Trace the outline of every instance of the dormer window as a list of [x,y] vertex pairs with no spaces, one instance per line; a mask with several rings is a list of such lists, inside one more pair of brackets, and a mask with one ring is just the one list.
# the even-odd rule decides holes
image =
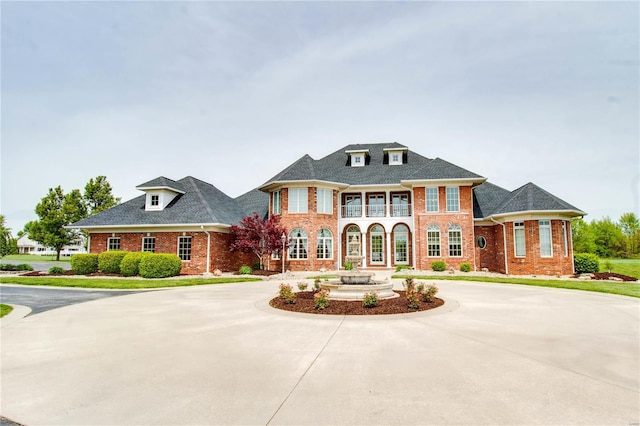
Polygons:
[[160,211],[165,209],[177,197],[185,193],[180,183],[171,180],[164,177],[160,177],[141,185],[138,185],[136,188],[146,193],[145,202],[145,211]]
[[385,149],[385,152],[388,157],[388,164],[391,165],[400,165],[404,164],[404,151],[401,149]]
[[150,200],[150,205],[154,207],[160,206],[159,205],[159,195],[151,195]]
[[367,160],[367,156],[370,152],[367,150],[348,150],[346,152],[350,159],[350,163],[351,167],[362,167],[366,165]]

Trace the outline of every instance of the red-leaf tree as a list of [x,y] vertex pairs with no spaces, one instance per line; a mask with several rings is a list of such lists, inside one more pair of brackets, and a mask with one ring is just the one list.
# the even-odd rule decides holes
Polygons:
[[[281,235],[287,235],[286,228],[280,225],[279,216],[272,215],[269,219],[265,220],[256,213],[254,215],[243,218],[239,225],[232,225],[230,229],[231,233],[234,237],[231,246],[231,250],[236,250],[245,253],[253,253],[258,257],[261,269],[263,268],[264,260],[274,252],[279,252],[282,248],[282,242]],[[288,237],[285,243],[285,249],[288,244]]]

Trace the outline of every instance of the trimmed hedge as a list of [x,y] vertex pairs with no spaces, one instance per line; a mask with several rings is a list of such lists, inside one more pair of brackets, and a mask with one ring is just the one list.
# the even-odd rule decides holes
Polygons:
[[88,253],[86,254],[77,254],[72,256],[70,260],[70,265],[72,270],[74,274],[83,275],[94,273],[98,271],[98,254]]
[[128,252],[124,251],[111,250],[103,252],[98,255],[98,266],[99,270],[103,273],[120,274],[120,265],[123,259]]
[[16,264],[18,265],[10,264],[0,264],[0,270],[5,271],[32,271],[34,270],[32,266],[28,264]]
[[142,257],[146,256],[153,255],[153,253],[147,252],[128,252],[123,258],[120,264],[120,271],[123,276],[137,276],[139,273],[139,265]]
[[471,271],[471,267],[470,263],[461,263],[460,266],[460,271],[463,272],[469,272]]
[[599,261],[598,257],[594,254],[588,253],[574,253],[574,265],[576,274],[585,273],[594,273],[599,272]]
[[156,254],[149,254],[142,257],[139,264],[139,273],[142,278],[164,278],[179,275],[182,267],[182,262],[178,256],[174,254],[167,254],[160,253]]
[[439,260],[431,263],[431,267],[433,271],[436,271],[441,272],[446,270],[446,265],[445,261],[441,260]]

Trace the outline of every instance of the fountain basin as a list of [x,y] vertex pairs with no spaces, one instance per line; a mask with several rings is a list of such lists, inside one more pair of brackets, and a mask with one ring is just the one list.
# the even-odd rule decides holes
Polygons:
[[342,284],[349,285],[365,285],[371,283],[371,278],[375,275],[372,273],[360,272],[354,271],[345,272],[340,274],[340,280]]
[[362,301],[366,293],[377,292],[379,300],[388,299],[399,297],[397,293],[393,292],[393,282],[378,284],[374,282],[367,284],[345,284],[334,282],[320,284],[320,288],[329,290],[329,300]]

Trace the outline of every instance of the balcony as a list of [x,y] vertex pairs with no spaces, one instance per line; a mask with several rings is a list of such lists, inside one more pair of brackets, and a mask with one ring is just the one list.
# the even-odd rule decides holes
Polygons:
[[344,218],[379,217],[411,217],[411,204],[405,203],[400,204],[366,204],[363,210],[362,205],[345,205],[341,206],[341,217]]

